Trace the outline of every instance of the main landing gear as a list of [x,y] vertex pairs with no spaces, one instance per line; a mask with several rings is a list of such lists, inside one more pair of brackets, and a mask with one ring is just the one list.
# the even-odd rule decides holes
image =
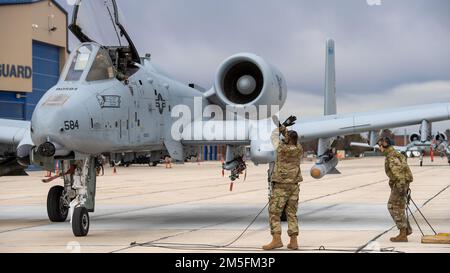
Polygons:
[[84,160],[70,161],[61,161],[62,177],[64,181],[64,186],[54,186],[49,191],[47,199],[47,211],[50,222],[65,222],[69,215],[73,233],[76,237],[88,235],[90,224],[89,212],[94,212],[95,204],[96,180],[96,160],[93,156]]

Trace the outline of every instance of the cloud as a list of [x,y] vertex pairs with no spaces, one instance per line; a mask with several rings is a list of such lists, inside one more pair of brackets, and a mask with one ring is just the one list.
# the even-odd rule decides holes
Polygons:
[[147,1],[119,1],[133,36],[141,52],[152,52],[155,61],[183,82],[195,81],[204,86],[211,86],[214,72],[221,61],[230,55],[244,51],[254,52],[262,56],[279,68],[285,75],[291,89],[306,89],[314,93],[320,92],[323,76],[325,39],[330,36],[336,40],[337,63],[337,75],[339,86],[350,93],[369,93],[409,82],[421,82],[443,80],[450,80],[450,53],[446,45],[450,43],[450,17],[442,11],[450,7],[449,1],[431,1],[416,0],[384,1],[382,6],[371,7],[363,0],[335,1],[310,1],[286,0],[280,1],[258,0],[219,0],[169,1],[165,0]]
[[[450,88],[450,52],[448,48],[450,41],[450,15],[450,0],[384,0],[380,6],[369,6],[366,0],[348,0],[344,1],[310,0],[156,0],[149,1],[135,0],[117,0],[125,19],[125,24],[141,54],[152,53],[153,60],[172,76],[184,83],[194,82],[207,88],[212,86],[215,72],[219,64],[230,55],[240,52],[254,52],[276,66],[285,76],[290,92],[287,110],[305,115],[320,115],[322,111],[322,98],[324,77],[325,39],[332,36],[336,42],[336,67],[339,111],[346,112],[436,102],[449,100]],[[69,8],[63,0],[58,1]]]
[[[325,39],[332,36],[336,41],[338,86],[349,93],[370,93],[391,88],[405,83],[450,80],[450,52],[447,46],[450,42],[450,17],[446,11],[450,10],[450,2],[446,0],[407,0],[383,1],[381,6],[369,6],[365,0],[330,1],[322,0],[215,0],[154,0],[150,1],[132,0],[117,0],[124,16],[125,23],[141,54],[152,53],[154,60],[167,71],[182,82],[194,81],[203,86],[211,86],[217,66],[227,57],[238,52],[253,52],[262,56],[279,68],[285,75],[291,89],[303,89],[320,94],[323,75]],[[58,0],[68,7],[64,0]]]

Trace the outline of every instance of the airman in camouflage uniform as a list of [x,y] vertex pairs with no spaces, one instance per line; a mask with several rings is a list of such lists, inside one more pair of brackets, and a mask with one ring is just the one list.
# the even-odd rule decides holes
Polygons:
[[[288,234],[291,238],[287,248],[294,250],[298,249],[297,237],[299,233],[298,226],[297,213],[299,197],[299,183],[303,180],[300,168],[300,161],[303,151],[302,147],[298,142],[298,134],[294,131],[288,131],[283,125],[280,128],[273,131],[271,139],[273,144],[276,149],[276,159],[271,178],[272,183],[272,190],[269,205],[269,214],[271,233],[273,237],[272,242],[267,245],[263,246],[263,250],[270,250],[283,247],[281,239],[281,222],[280,218],[283,211],[286,213],[288,225]],[[284,135],[284,140],[280,142],[280,133]]]
[[388,209],[397,227],[400,231],[399,235],[390,239],[393,242],[408,242],[407,236],[413,233],[410,225],[406,210],[409,187],[410,183],[413,181],[413,177],[405,156],[397,152],[392,145],[390,138],[381,138],[378,142],[380,149],[386,157],[385,162],[385,170],[386,174],[389,178],[389,185],[391,189],[390,197],[388,203]]

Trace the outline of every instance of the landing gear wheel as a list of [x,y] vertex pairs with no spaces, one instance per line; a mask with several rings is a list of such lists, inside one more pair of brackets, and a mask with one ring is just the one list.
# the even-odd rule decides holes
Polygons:
[[47,212],[49,220],[53,222],[62,222],[66,221],[68,214],[69,208],[65,206],[63,199],[63,197],[64,187],[60,186],[54,186],[49,190],[47,198]]
[[87,235],[89,231],[89,227],[90,223],[89,216],[87,209],[84,207],[78,207],[74,209],[72,221],[72,230],[74,235],[78,237],[82,237]]

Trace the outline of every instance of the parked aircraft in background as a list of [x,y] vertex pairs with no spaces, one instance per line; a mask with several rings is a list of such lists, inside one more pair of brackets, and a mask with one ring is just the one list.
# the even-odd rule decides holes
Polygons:
[[[394,146],[397,151],[402,153],[409,157],[420,157],[420,166],[423,166],[424,158],[426,153],[430,154],[431,159],[432,163],[436,154],[440,155],[442,157],[446,156],[450,166],[450,148],[446,134],[438,132],[433,136],[431,132],[432,127],[430,122],[426,121],[422,121],[419,132],[411,134],[409,138],[410,143],[404,146]],[[369,132],[369,143],[365,143],[353,142],[349,145],[353,146],[365,148],[375,150],[380,149],[376,142],[378,134],[375,132]]]

